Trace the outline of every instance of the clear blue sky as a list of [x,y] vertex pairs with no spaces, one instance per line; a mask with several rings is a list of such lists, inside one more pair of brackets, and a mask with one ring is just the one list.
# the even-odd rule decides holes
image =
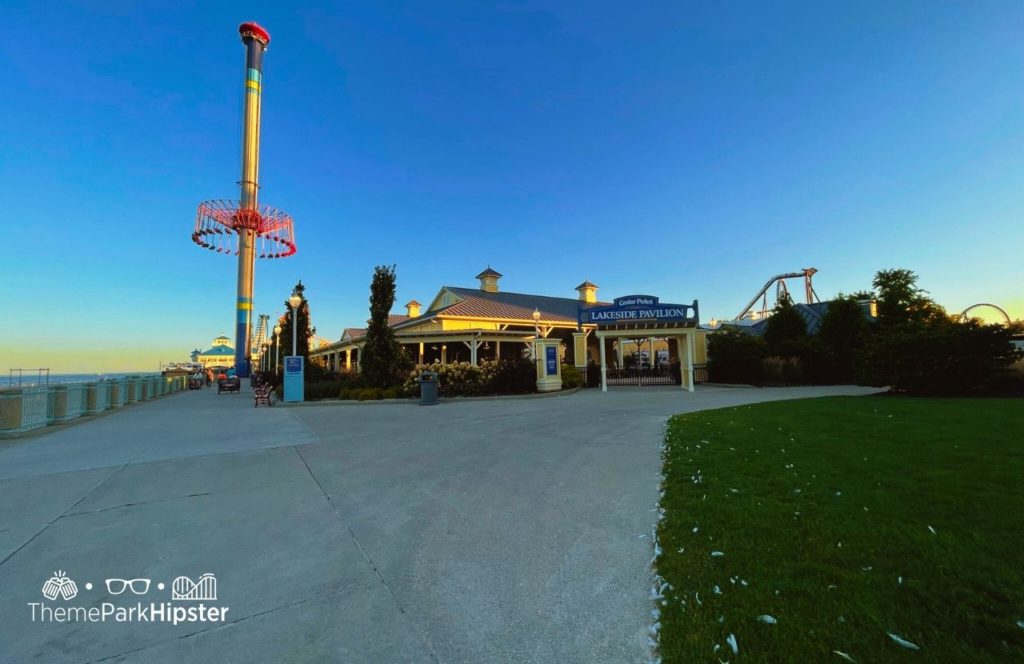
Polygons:
[[953,311],[978,301],[993,301],[1024,317],[1024,39],[1024,3],[946,3],[928,2],[786,3],[600,3],[368,2],[297,9],[286,3],[114,2],[4,3],[0,64],[0,226],[0,283],[15,324],[4,324],[0,348],[6,366],[49,366],[58,371],[148,369],[232,331],[235,261],[200,250],[189,238],[199,200],[237,196],[243,54],[236,25],[254,19],[272,34],[264,75],[261,199],[294,214],[299,248],[296,257],[257,264],[256,311],[277,314],[296,279],[304,280],[318,331],[329,338],[366,319],[369,282],[374,264],[398,263],[398,301],[428,301],[442,284],[469,285],[488,263],[503,273],[505,290],[570,296],[583,278],[597,282],[605,298],[642,291],[683,303],[699,297],[703,318],[733,316],[771,274],[815,265],[820,295],[867,288],[877,268],[910,267],[939,302]]

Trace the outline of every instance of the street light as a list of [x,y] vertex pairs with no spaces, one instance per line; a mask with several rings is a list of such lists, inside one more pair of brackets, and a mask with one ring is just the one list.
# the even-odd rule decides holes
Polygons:
[[275,349],[275,362],[274,369],[275,374],[279,365],[279,347],[280,339],[279,339],[282,329],[280,325],[276,325],[273,330],[275,337],[274,341]]
[[294,291],[289,299],[289,303],[292,309],[293,314],[292,319],[293,345],[293,356],[297,356],[297,310],[302,302],[302,298]]
[[269,371],[269,342],[264,341],[262,345],[262,351],[261,356],[263,371]]

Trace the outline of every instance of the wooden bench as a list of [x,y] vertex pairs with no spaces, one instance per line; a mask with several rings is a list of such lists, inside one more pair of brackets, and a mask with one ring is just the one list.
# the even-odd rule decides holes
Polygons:
[[272,389],[270,385],[256,385],[253,389],[255,404],[254,402],[254,407],[258,407],[261,403],[265,404],[269,407],[272,407],[271,395]]

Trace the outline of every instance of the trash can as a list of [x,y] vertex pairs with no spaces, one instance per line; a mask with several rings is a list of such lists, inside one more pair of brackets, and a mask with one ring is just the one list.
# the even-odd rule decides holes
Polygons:
[[438,373],[429,371],[420,374],[419,379],[421,394],[421,400],[420,405],[436,405],[438,394]]

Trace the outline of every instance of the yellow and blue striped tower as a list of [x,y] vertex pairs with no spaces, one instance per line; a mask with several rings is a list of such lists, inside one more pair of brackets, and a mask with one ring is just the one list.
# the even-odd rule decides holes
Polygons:
[[[239,30],[246,52],[246,62],[242,146],[242,171],[240,183],[239,221],[236,225],[238,236],[238,266],[237,281],[235,366],[238,377],[250,376],[251,334],[256,246],[258,211],[258,188],[262,69],[264,53],[270,40],[269,33],[256,23],[247,22],[240,25]],[[247,223],[245,217],[250,217],[253,223]]]
[[241,24],[239,31],[246,49],[246,64],[242,145],[242,175],[240,181],[240,200],[215,199],[202,202],[198,207],[192,239],[197,245],[216,253],[238,256],[237,293],[235,306],[236,324],[235,367],[240,378],[251,374],[252,343],[251,338],[255,258],[285,258],[297,252],[292,218],[281,210],[258,202],[258,190],[262,68],[263,56],[270,39],[268,32],[254,22]]

